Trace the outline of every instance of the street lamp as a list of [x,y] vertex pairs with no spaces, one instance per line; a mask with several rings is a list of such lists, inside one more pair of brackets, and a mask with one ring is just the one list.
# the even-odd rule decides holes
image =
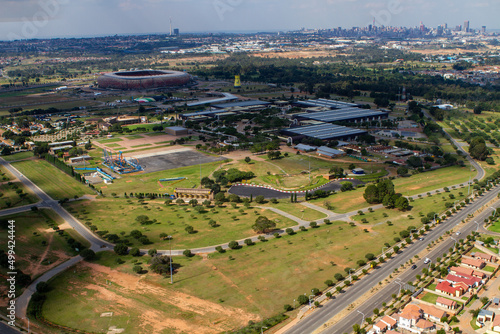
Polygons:
[[477,233],[479,227],[479,223],[476,221],[473,222],[477,225],[476,230]]
[[349,269],[349,273],[350,279],[349,278],[350,282],[352,282],[352,278],[351,273],[352,269]]
[[312,307],[311,302],[311,297],[314,297],[312,299],[314,299],[315,295],[309,295],[309,306],[310,310]]
[[263,334],[263,329],[269,329],[266,327],[261,327],[261,334]]
[[364,322],[365,316],[365,314],[358,310],[355,310],[359,313],[362,314],[363,318],[362,319],[361,326]]
[[450,237],[453,241],[454,239],[455,245],[455,247],[458,241],[452,237]]
[[30,333],[30,321],[28,317],[24,318],[27,320],[28,324],[28,334]]
[[166,237],[169,239],[170,253],[170,272],[171,280],[171,284],[173,284],[173,277],[172,260],[172,251],[171,242],[172,236],[170,235]]

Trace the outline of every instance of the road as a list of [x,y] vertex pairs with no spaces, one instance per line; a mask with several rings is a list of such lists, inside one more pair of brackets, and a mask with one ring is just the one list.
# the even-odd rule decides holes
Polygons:
[[18,334],[23,333],[20,331],[16,328],[14,328],[2,322],[0,322],[0,333],[3,334]]
[[[426,248],[429,243],[436,240],[447,231],[457,225],[470,214],[475,212],[488,202],[497,198],[500,187],[497,186],[439,225],[427,234],[424,241],[416,241],[370,274],[344,292],[337,296],[334,300],[329,302],[286,332],[288,334],[298,334],[311,333],[319,328],[336,314],[340,312],[366,293],[373,287],[393,273],[394,269],[398,268]],[[388,302],[392,299],[391,294],[398,293],[399,285],[392,283],[370,298],[334,326],[321,333],[351,333],[353,324],[362,322],[362,315],[356,311],[364,313],[366,317],[370,316],[374,308],[381,308],[383,302]],[[433,262],[451,247],[454,241],[448,238],[427,255]],[[420,273],[424,265],[422,259],[417,264],[417,269],[413,270],[409,269],[399,277],[402,282],[414,281],[416,275]],[[463,237],[478,227],[473,221],[462,227],[460,237]],[[474,219],[481,224],[487,216],[491,215],[492,210],[486,210]],[[500,204],[496,202],[495,207]]]

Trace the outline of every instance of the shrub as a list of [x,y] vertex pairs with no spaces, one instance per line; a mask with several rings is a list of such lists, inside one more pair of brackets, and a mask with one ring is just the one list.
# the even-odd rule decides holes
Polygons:
[[183,255],[187,257],[192,257],[193,255],[191,251],[192,250],[187,249],[183,251]]
[[231,241],[228,243],[228,247],[231,249],[238,249],[239,247],[239,245],[237,241]]

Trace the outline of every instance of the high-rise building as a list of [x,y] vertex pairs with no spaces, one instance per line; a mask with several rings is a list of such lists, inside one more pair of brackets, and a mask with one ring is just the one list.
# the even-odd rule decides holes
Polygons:
[[174,36],[179,36],[180,34],[180,32],[178,28],[174,28],[173,31]]
[[464,21],[464,26],[463,24],[462,31],[465,32],[469,32],[469,21]]
[[486,33],[486,26],[482,26],[481,32],[484,34]]

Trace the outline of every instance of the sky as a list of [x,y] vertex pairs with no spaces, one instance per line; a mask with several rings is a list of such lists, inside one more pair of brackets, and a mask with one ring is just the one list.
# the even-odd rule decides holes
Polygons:
[[500,29],[500,21],[498,17],[500,10],[500,1],[495,0],[304,0],[0,0],[0,40],[60,37],[99,36],[121,34],[169,33],[171,17],[174,28],[179,28],[180,32],[257,31],[278,31],[297,30],[301,28],[321,29],[338,27],[349,28],[355,26],[364,27],[373,22],[374,17],[377,26],[418,26],[421,20],[426,26],[433,27],[446,23],[450,28],[470,20],[470,27],[477,29],[484,25],[489,29]]

